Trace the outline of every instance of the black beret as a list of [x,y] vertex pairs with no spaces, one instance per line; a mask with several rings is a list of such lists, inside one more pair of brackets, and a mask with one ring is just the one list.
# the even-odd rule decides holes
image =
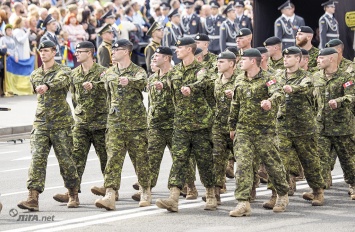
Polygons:
[[220,4],[216,1],[210,1],[209,6],[210,4],[211,8],[219,8],[220,6]]
[[112,32],[112,28],[110,24],[106,24],[102,26],[97,32],[97,33],[100,37],[103,33],[108,32]]
[[338,1],[331,0],[326,2],[325,2],[320,5],[323,6],[331,6],[335,7],[335,3],[338,3]]
[[265,40],[263,44],[265,46],[270,46],[274,45],[279,44],[282,42],[280,38],[273,36],[275,37],[271,37]]
[[292,6],[290,0],[287,1],[280,6],[279,5],[278,10],[281,10],[285,8],[292,8]]
[[189,37],[184,37],[179,39],[178,39],[175,45],[175,46],[179,47],[180,46],[190,45],[195,43],[195,40],[193,38]]
[[307,56],[305,55],[309,55],[309,53],[306,49],[300,48],[300,49],[302,53],[302,55]]
[[156,20],[151,26],[147,32],[148,37],[149,36],[153,35],[152,34],[155,30],[163,28],[163,26],[159,24]]
[[41,27],[45,27],[50,23],[54,21],[57,21],[51,16],[53,15],[49,14],[48,15],[44,20],[41,26]]
[[225,15],[230,11],[234,10],[234,8],[233,4],[228,4],[230,5],[226,5],[228,6],[224,9],[223,14],[225,14]]
[[103,15],[102,15],[100,19],[103,20],[105,20],[107,18],[115,18],[115,15],[114,15],[112,10],[110,10],[107,12]]
[[325,44],[325,47],[334,47],[340,45],[344,44],[343,43],[340,39],[333,39],[331,40]]
[[195,52],[194,53],[195,56],[200,54],[204,51],[200,48],[196,48]]
[[165,9],[170,9],[170,5],[166,2],[162,2],[160,5],[160,8]]
[[82,42],[81,42],[76,45],[76,49],[83,48],[95,48],[94,44],[92,42],[88,41],[84,41]]
[[129,46],[133,46],[133,45],[129,40],[125,39],[119,39],[117,40],[112,44],[112,48],[124,47]]
[[46,40],[42,42],[41,41],[38,47],[38,51],[39,50],[43,48],[51,48],[56,46],[57,45],[53,42],[49,40]]
[[231,52],[235,54],[235,56],[239,56],[239,49],[236,47],[228,47],[225,49],[225,53],[227,51]]
[[240,50],[240,55],[243,57],[261,57],[261,55],[260,51],[254,48],[252,48],[248,49],[243,51],[244,50]]
[[225,51],[221,53],[217,56],[217,59],[228,59],[235,60],[237,58],[235,54],[233,52],[227,51]]
[[241,0],[235,2],[235,7],[244,7],[245,6],[244,1],[239,1]]
[[312,28],[308,26],[301,26],[298,30],[298,32],[302,32],[307,33],[314,34],[314,32]]
[[194,2],[186,1],[184,2],[185,8],[191,8],[194,4]]
[[197,34],[194,39],[196,41],[210,41],[209,37],[207,36],[209,35],[203,34]]
[[170,18],[174,16],[179,16],[180,14],[178,10],[179,9],[175,9],[171,11],[168,15],[169,19]]
[[172,50],[168,47],[161,46],[159,47],[155,50],[155,53],[167,55],[171,56],[173,55]]
[[246,36],[252,34],[251,30],[247,28],[243,28],[239,30],[237,36],[235,37],[241,37]]
[[333,48],[325,48],[320,51],[318,56],[325,56],[335,54],[337,53],[337,50]]
[[260,53],[263,54],[267,53],[269,51],[264,47],[258,47],[255,49],[259,50]]
[[285,55],[285,54],[292,55],[301,53],[301,52],[300,48],[299,48],[295,46],[290,46],[292,47],[289,47],[283,50],[282,54]]

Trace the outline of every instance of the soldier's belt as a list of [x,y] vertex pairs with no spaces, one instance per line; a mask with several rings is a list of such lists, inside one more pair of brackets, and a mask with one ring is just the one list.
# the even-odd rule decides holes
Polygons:
[[209,35],[207,36],[211,39],[218,39],[221,37],[218,35]]
[[236,46],[236,43],[230,42],[226,42],[226,46]]
[[339,34],[333,34],[327,33],[326,36],[329,37],[339,38]]
[[295,41],[295,39],[289,39],[286,38],[282,39],[282,42],[290,42],[294,43]]

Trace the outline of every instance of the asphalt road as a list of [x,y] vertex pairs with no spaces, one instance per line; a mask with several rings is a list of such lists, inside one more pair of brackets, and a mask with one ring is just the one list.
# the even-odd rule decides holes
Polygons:
[[[0,215],[0,231],[101,231],[199,231],[205,232],[220,231],[320,231],[355,231],[355,201],[351,201],[347,193],[347,186],[344,182],[341,170],[338,164],[333,172],[334,183],[331,189],[326,191],[326,202],[324,207],[312,207],[309,202],[302,199],[301,193],[309,188],[305,181],[297,182],[297,191],[294,197],[290,197],[290,204],[285,213],[276,214],[271,211],[262,209],[262,203],[270,197],[271,192],[267,190],[265,185],[261,185],[257,190],[257,200],[252,204],[252,217],[232,218],[228,216],[229,211],[235,207],[236,203],[233,196],[234,186],[234,180],[227,180],[227,193],[222,195],[222,204],[216,212],[203,211],[204,203],[201,198],[191,201],[180,198],[179,213],[169,213],[164,210],[158,209],[154,204],[149,207],[139,208],[138,203],[132,200],[130,196],[136,192],[131,185],[137,180],[132,165],[127,155],[124,165],[120,195],[120,199],[116,204],[117,210],[109,212],[95,207],[94,202],[98,197],[89,192],[92,185],[103,185],[103,179],[99,169],[99,163],[94,151],[90,151],[86,169],[83,177],[82,192],[79,196],[81,204],[78,209],[68,209],[65,204],[61,204],[51,199],[54,194],[66,191],[61,178],[57,161],[52,150],[48,160],[46,189],[40,196],[40,212],[30,213],[16,207],[17,202],[26,199],[27,195],[26,183],[28,169],[31,160],[29,140],[25,140],[23,144],[0,143],[0,183],[1,201],[4,207]],[[171,159],[168,151],[166,151],[163,160],[157,187],[153,189],[153,203],[159,197],[168,197],[167,180],[171,165]],[[197,186],[200,196],[204,195],[204,189],[198,179]]]

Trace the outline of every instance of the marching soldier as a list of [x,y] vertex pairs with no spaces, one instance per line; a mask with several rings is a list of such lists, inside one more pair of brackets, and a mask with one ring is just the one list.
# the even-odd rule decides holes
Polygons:
[[237,0],[235,3],[236,15],[235,24],[237,28],[237,30],[239,30],[243,28],[247,28],[251,30],[251,31],[253,30],[252,25],[251,18],[247,17],[249,16],[244,15],[244,1],[242,0]]
[[309,71],[309,66],[308,68],[309,60],[309,53],[306,49],[300,48],[300,49],[302,53],[302,57],[300,63],[300,68],[306,71]]
[[269,62],[270,67],[274,69],[275,70],[280,69],[284,69],[283,59],[282,50],[282,42],[280,38],[276,37],[271,37],[266,40],[265,41],[263,44],[267,49],[270,57]]
[[301,17],[294,14],[295,7],[293,3],[292,3],[288,0],[277,9],[281,11],[282,15],[276,20],[274,26],[274,30],[275,36],[281,39],[282,41],[282,50],[291,46],[295,46],[295,37],[299,27],[305,25],[304,19]]
[[208,36],[205,34],[197,34],[194,39],[196,43],[198,48],[202,49],[204,67],[213,72],[216,70],[217,66],[216,67],[217,61],[217,56],[208,50],[210,42],[209,36]]
[[260,66],[262,70],[267,71],[270,73],[274,73],[276,71],[272,69],[269,65],[269,57],[268,50],[264,47],[258,47],[256,48],[261,54],[261,56],[262,58]]
[[148,73],[148,77],[149,76],[153,73],[150,66],[151,60],[152,55],[154,54],[156,50],[160,45],[164,34],[163,33],[163,26],[161,26],[158,22],[154,22],[147,32],[147,35],[152,37],[152,39],[151,41],[145,49],[144,52],[146,63]]
[[57,37],[55,33],[57,29],[58,25],[58,22],[53,18],[51,14],[49,14],[45,19],[42,24],[41,27],[47,28],[45,33],[41,38],[40,42],[48,41],[52,41],[56,46],[56,54],[54,58],[57,63],[61,63],[62,61],[62,57],[60,47],[60,45],[57,39]]
[[238,45],[236,43],[237,29],[234,22],[236,18],[236,13],[234,8],[232,4],[229,4],[225,9],[223,12],[224,15],[226,15],[227,19],[223,22],[220,28],[220,51],[224,51],[227,47],[234,47]]
[[210,2],[211,12],[211,16],[207,17],[203,26],[204,30],[204,33],[208,35],[210,41],[208,49],[211,53],[213,53],[217,55],[221,52],[219,43],[220,35],[220,28],[222,23],[225,19],[224,17],[219,14],[218,13],[220,5],[219,5],[217,1],[212,1]]
[[242,28],[237,32],[236,39],[236,45],[239,50],[246,50],[251,48],[252,35],[252,31],[250,29],[246,28]]
[[355,71],[353,68],[353,62],[343,57],[344,46],[343,42],[339,39],[332,39],[324,46],[328,47],[332,47],[337,50],[338,54],[338,60],[337,58],[338,66],[338,67],[341,71],[342,72],[353,73],[351,72]]
[[320,41],[319,48],[321,49],[325,48],[325,44],[332,39],[338,39],[339,37],[339,26],[338,22],[335,18],[334,16],[335,10],[335,5],[336,1],[330,0],[320,5],[324,7],[325,14],[320,17],[319,22],[319,35]]
[[181,61],[177,58],[176,53],[176,49],[175,45],[178,39],[182,38],[183,35],[179,25],[180,25],[180,14],[177,8],[168,15],[171,25],[171,27],[165,27],[164,30],[164,36],[162,41],[162,45],[171,49],[173,54],[172,60],[173,60],[175,65],[179,63]]
[[200,18],[197,14],[194,13],[194,9],[193,7],[194,3],[189,1],[186,1],[184,2],[186,10],[186,15],[184,15],[180,24],[184,37],[189,37],[194,38],[198,33],[202,33],[203,31],[203,29]]
[[305,26],[301,26],[298,30],[296,37],[296,45],[308,51],[309,57],[309,59],[308,66],[311,72],[316,71],[318,71],[317,64],[317,57],[319,53],[319,49],[313,46],[311,42],[314,34],[314,32],[311,27]]
[[112,50],[111,46],[113,38],[113,33],[112,28],[109,24],[105,24],[98,32],[98,35],[102,37],[103,41],[99,47],[98,49],[97,56],[97,61],[100,65],[108,68],[108,67],[112,66],[112,60],[111,56]]
[[56,44],[49,40],[40,43],[38,49],[43,65],[34,71],[32,73],[30,78],[33,88],[37,95],[38,102],[35,119],[31,133],[31,143],[32,159],[29,171],[27,185],[29,192],[27,200],[18,203],[18,208],[34,211],[39,211],[39,194],[44,191],[48,156],[52,145],[60,167],[60,171],[63,178],[65,187],[68,189],[69,195],[68,208],[77,208],[79,204],[78,195],[78,189],[80,182],[75,163],[72,157],[72,146],[73,142],[71,126],[73,125],[73,117],[68,103],[66,99],[70,84],[70,68],[55,62],[54,58],[56,54]]

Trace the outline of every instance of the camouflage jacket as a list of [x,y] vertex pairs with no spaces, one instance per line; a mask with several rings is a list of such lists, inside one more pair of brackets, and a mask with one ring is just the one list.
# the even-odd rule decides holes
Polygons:
[[[211,86],[212,79],[208,77],[206,72],[201,64],[194,60],[193,63],[185,67],[182,62],[175,66],[172,71],[169,72],[168,77],[168,84],[172,93],[173,101],[175,110],[174,121],[174,129],[193,131],[212,127],[212,111],[208,103],[206,96],[206,91]],[[190,87],[191,91],[191,96],[184,96],[181,92],[181,87],[185,86]]]
[[[355,101],[355,84],[354,77],[347,73],[343,73],[339,68],[338,71],[333,75],[331,79],[326,78],[323,70],[314,74],[315,86],[315,93],[317,100],[317,123],[319,131],[322,135],[331,136],[341,136],[354,134],[354,114],[351,112],[353,104]],[[332,110],[328,103],[332,99],[336,100],[338,105],[336,109]]]
[[269,67],[273,68],[274,70],[283,69],[284,69],[283,56],[282,58],[278,60],[273,60],[270,56],[269,61]]
[[217,56],[214,54],[210,52],[209,52],[204,56],[203,63],[204,67],[210,71],[216,72],[217,70]]
[[215,81],[214,96],[216,100],[215,115],[214,121],[213,128],[224,133],[228,133],[229,132],[228,123],[228,118],[230,111],[230,107],[232,99],[226,97],[225,92],[227,90],[234,90],[236,76],[234,73],[231,77],[229,81],[223,84],[222,81],[222,75],[223,77],[222,73]]
[[[174,120],[174,105],[172,99],[171,93],[168,88],[166,78],[167,80],[167,74],[163,75],[164,76],[159,76],[160,71],[151,75],[148,81],[148,85],[147,89],[149,94],[149,99],[148,122],[148,128],[168,129],[172,129]],[[154,87],[154,83],[158,81],[163,82],[163,90],[158,90]]]
[[[143,103],[143,97],[142,92],[146,86],[147,82],[147,75],[143,68],[136,65],[132,62],[128,67],[120,70],[117,65],[109,68],[104,76],[105,83],[105,87],[108,96],[109,112],[107,123],[107,128],[117,128],[124,131],[130,131],[143,129],[147,129],[147,118],[146,109]],[[119,77],[125,77],[129,79],[128,85],[124,86],[120,85]]]
[[[283,101],[283,95],[280,87],[270,74],[270,73],[261,70],[252,80],[248,80],[247,75],[242,74],[236,78],[233,100],[232,101],[228,122],[229,126],[229,131],[236,131],[236,133],[251,134],[256,135],[270,133],[275,133],[275,118],[278,105]],[[263,110],[260,104],[262,100],[270,100],[272,104],[272,109],[268,111]]]
[[319,49],[313,46],[312,47],[308,52],[309,54],[308,71],[313,72],[319,71],[319,68],[317,66],[317,58],[319,54]]
[[316,130],[314,107],[314,102],[313,93],[314,87],[312,79],[307,71],[299,69],[293,73],[286,77],[286,70],[276,75],[276,79],[278,83],[282,86],[289,85],[292,87],[292,92],[288,94],[285,93],[285,101],[280,105],[279,110],[277,114],[277,127],[278,133],[285,134],[290,137],[309,135],[313,134]]
[[[108,109],[106,99],[107,101],[107,96],[106,91],[104,87],[104,83],[101,79],[105,72],[106,68],[96,63],[95,62],[87,74],[84,74],[81,65],[76,68],[72,71],[71,78],[71,89],[72,97],[74,108],[74,117],[76,126],[83,126],[93,130],[103,129],[106,128]],[[84,82],[90,82],[93,84],[93,88],[90,90],[85,90],[82,86]]]
[[37,94],[37,101],[38,103],[33,126],[34,129],[46,130],[57,129],[73,126],[73,119],[70,107],[66,99],[70,84],[70,70],[67,66],[61,65],[55,62],[53,66],[46,72],[43,70],[43,66],[33,71],[30,77],[31,83],[34,89],[40,85],[46,84],[49,88],[47,92],[43,95]]
[[351,73],[355,71],[354,68],[354,63],[347,59],[343,57],[339,65],[338,70],[339,68],[341,72],[344,72]]

